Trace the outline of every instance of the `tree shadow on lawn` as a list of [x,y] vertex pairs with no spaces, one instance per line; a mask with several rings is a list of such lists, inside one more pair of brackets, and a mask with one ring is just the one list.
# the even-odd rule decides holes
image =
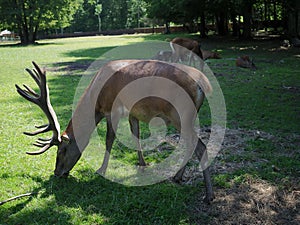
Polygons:
[[[186,209],[186,204],[194,192],[192,187],[185,187],[165,182],[165,183],[141,187],[131,187],[111,182],[96,174],[92,174],[92,171],[79,171],[83,176],[87,176],[87,179],[81,180],[71,176],[66,179],[62,179],[51,176],[49,180],[44,181],[40,181],[40,178],[31,178],[40,182],[40,187],[33,191],[41,193],[37,199],[33,198],[6,210],[11,213],[3,213],[13,215],[3,219],[5,223],[12,224],[21,224],[25,222],[28,224],[34,224],[38,223],[43,224],[46,222],[50,224],[73,224],[74,221],[86,221],[99,223],[102,217],[103,224],[178,224],[183,221],[188,222],[188,215]],[[38,207],[29,207],[27,211],[28,204],[34,200]],[[39,198],[42,203],[38,205]]]
[[52,42],[42,43],[36,42],[35,44],[25,45],[24,45],[19,42],[14,42],[8,43],[10,42],[5,43],[1,43],[0,41],[0,48],[4,48],[8,47],[10,48],[29,47],[45,46],[50,45],[63,45],[63,43]]
[[67,52],[64,53],[65,56],[74,58],[74,60],[65,62],[59,62],[51,63],[53,64],[47,66],[46,69],[47,70],[51,72],[63,72],[68,75],[71,75],[76,74],[76,76],[78,72],[82,72],[88,69],[91,64],[96,60],[100,58],[104,53],[109,51],[115,48],[115,46],[110,46],[112,47],[103,47],[91,48],[75,50]]
[[95,60],[97,59],[105,53],[117,47],[118,46],[108,46],[104,47],[100,47],[92,48],[81,49],[70,51],[63,54],[67,57],[72,57],[84,59],[89,60]]

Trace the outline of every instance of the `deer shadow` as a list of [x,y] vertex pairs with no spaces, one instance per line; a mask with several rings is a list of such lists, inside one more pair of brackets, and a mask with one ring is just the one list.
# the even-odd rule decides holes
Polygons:
[[[195,187],[187,186],[180,186],[167,181],[162,183],[148,186],[127,186],[112,182],[89,170],[79,170],[80,177],[88,177],[80,180],[75,177],[59,178],[52,176],[47,180],[42,181],[40,177],[30,177],[41,185],[32,192],[39,194],[24,201],[6,210],[3,214],[8,216],[3,220],[8,224],[20,224],[26,221],[26,224],[44,223],[46,221],[50,224],[72,224],[72,218],[74,221],[74,215],[71,209],[79,209],[83,211],[83,215],[101,215],[108,224],[144,224],[146,220],[148,224],[178,224],[182,221],[188,221],[188,215],[185,209],[190,197],[188,193],[192,195],[195,191]],[[30,210],[26,210],[27,205],[34,201],[38,201],[43,198],[39,207],[34,207]],[[10,216],[16,213],[18,213],[18,216]]]

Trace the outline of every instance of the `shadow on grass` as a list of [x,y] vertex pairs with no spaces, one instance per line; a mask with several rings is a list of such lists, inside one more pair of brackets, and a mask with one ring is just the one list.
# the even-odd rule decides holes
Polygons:
[[31,47],[29,48],[34,47],[40,46],[57,45],[63,45],[63,43],[51,42],[46,43],[42,43],[36,42],[35,44],[25,45],[21,44],[20,42],[6,43],[1,43],[0,41],[0,48],[4,48],[8,47],[10,48],[27,47]]
[[65,53],[65,56],[70,57],[74,57],[82,59],[91,60],[95,60],[105,53],[106,52],[110,50],[111,50],[117,46],[109,46],[107,47],[101,47],[93,48],[81,49],[68,52]]
[[[64,179],[57,178],[53,176],[48,180],[42,182],[38,179],[32,178],[40,183],[40,187],[32,192],[41,192],[38,198],[32,198],[11,208],[7,208],[5,213],[1,212],[5,215],[3,222],[10,224],[35,224],[35,222],[42,224],[74,224],[76,220],[81,221],[88,220],[89,223],[95,223],[99,224],[102,219],[102,224],[178,224],[183,221],[188,222],[188,217],[186,209],[186,204],[193,192],[192,188],[177,186],[173,184],[167,183],[158,184],[144,187],[130,187],[111,182],[95,174],[91,171],[79,171],[84,178],[81,180],[71,177]],[[38,207],[31,208],[30,210],[26,210],[27,205],[33,200]],[[40,204],[35,201],[40,201]]]
[[106,52],[115,48],[116,47],[97,47],[99,48],[94,48],[82,49],[71,51],[64,53],[65,56],[74,58],[74,60],[65,62],[60,62],[52,63],[47,69],[48,71],[57,72],[63,72],[69,75],[77,74],[78,72],[82,72],[88,69],[92,62],[96,60],[100,57]]

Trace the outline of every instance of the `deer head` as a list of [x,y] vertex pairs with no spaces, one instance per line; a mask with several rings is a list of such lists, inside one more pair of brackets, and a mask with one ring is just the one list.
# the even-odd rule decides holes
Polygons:
[[[35,62],[32,62],[35,68],[34,70],[26,69],[26,70],[31,76],[34,80],[39,88],[40,93],[36,93],[33,89],[23,83],[24,90],[17,85],[16,86],[17,92],[24,98],[29,101],[39,106],[47,117],[49,123],[41,126],[36,126],[37,130],[34,132],[24,132],[24,134],[29,136],[33,136],[47,132],[52,131],[52,137],[46,139],[42,138],[38,138],[34,145],[35,146],[40,147],[40,150],[33,152],[26,152],[27,154],[32,155],[37,155],[41,154],[45,152],[53,146],[58,146],[58,150],[56,167],[55,174],[60,176],[69,174],[68,173],[75,164],[80,157],[80,152],[77,147],[76,142],[71,142],[67,134],[60,135],[60,125],[57,118],[56,114],[51,104],[49,94],[49,90],[48,86],[46,82],[46,72],[39,67]],[[71,147],[72,151],[68,151]],[[65,168],[62,170],[58,169],[60,168]],[[58,171],[62,171],[59,174]]]

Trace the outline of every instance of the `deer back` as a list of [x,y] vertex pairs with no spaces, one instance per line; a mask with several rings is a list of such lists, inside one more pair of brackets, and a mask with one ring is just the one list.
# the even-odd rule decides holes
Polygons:
[[[124,60],[120,61],[113,61],[103,66],[89,86],[81,101],[94,101],[96,106],[95,110],[104,114],[110,114],[113,104],[118,101],[117,97],[124,87],[142,78],[152,78],[147,80],[147,83],[142,85],[143,91],[146,93],[153,93],[154,96],[158,90],[160,91],[160,87],[154,87],[151,82],[155,82],[155,78],[165,78],[179,85],[191,98],[197,108],[201,105],[205,94],[209,94],[212,90],[210,83],[204,74],[194,68],[179,64],[175,64],[153,60]],[[148,98],[145,103],[151,106],[150,108],[155,109],[163,108],[161,107],[162,101],[154,100],[152,98]],[[161,91],[169,92],[163,86]],[[200,97],[201,93],[203,97]],[[127,104],[123,102],[122,104]]]

